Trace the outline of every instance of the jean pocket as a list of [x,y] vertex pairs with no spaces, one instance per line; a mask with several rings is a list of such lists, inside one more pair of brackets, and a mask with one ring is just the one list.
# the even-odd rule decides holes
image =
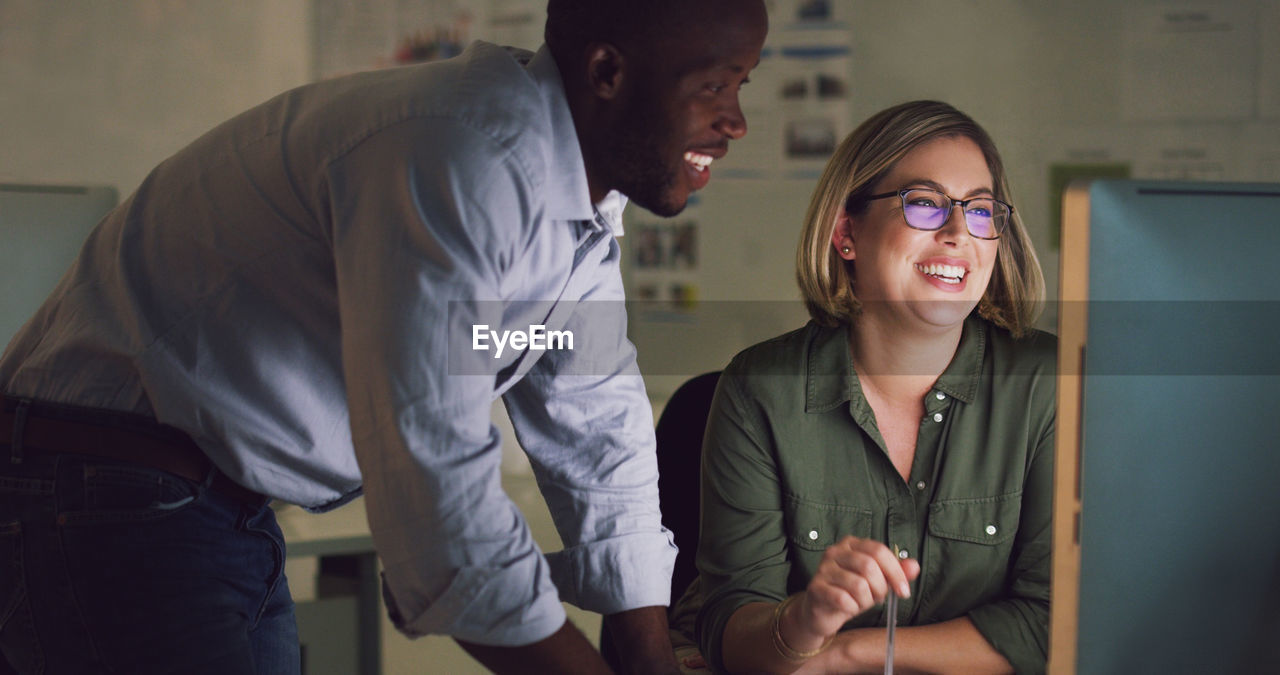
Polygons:
[[41,673],[44,668],[43,654],[37,639],[27,588],[23,555],[21,523],[16,522],[0,523],[0,566],[4,566],[0,575],[0,659],[5,659],[18,673]]
[[66,510],[59,514],[65,524],[82,523],[133,522],[163,518],[181,511],[195,501],[201,489],[196,483],[164,471],[136,465],[97,463],[86,463],[83,467],[83,497],[80,508]]

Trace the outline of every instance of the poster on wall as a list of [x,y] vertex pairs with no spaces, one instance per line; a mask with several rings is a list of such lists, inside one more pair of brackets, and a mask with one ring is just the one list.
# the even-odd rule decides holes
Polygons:
[[1124,118],[1133,121],[1158,120],[1242,120],[1254,116],[1258,35],[1255,23],[1255,9],[1252,3],[1201,3],[1127,6],[1124,11],[1125,20],[1122,46],[1121,101]]
[[777,177],[815,180],[838,143],[849,132],[851,116],[849,82],[852,69],[851,29],[841,11],[847,12],[849,3],[839,3],[828,0],[778,0],[771,9],[771,44],[777,55],[772,67],[772,89],[771,114],[778,118],[773,147],[778,153],[772,166],[777,167]]
[[475,27],[482,12],[487,19],[487,3],[446,0],[313,0],[312,9],[313,34],[312,57],[313,78],[322,79],[360,71],[447,58],[459,54],[475,36]]
[[852,68],[850,27],[837,10],[848,10],[847,4],[820,0],[774,0],[768,3],[771,29],[759,63],[740,92],[740,104],[748,122],[748,136],[732,143],[729,156],[715,164],[718,177],[764,179],[798,178],[808,180],[816,178],[840,139],[850,130],[849,80]]
[[1136,141],[1134,164],[1134,177],[1153,180],[1214,181],[1230,180],[1237,177],[1238,158],[1232,156],[1235,147],[1233,129],[1226,125],[1172,125],[1155,127],[1145,126],[1134,133]]
[[[797,42],[781,46],[778,67],[780,79],[778,109],[783,121],[781,146],[784,177],[810,179],[817,177],[839,142],[849,131],[851,113],[849,99],[850,49],[845,31],[826,31],[821,37],[806,30],[800,37],[817,39],[800,41],[795,33],[786,37]],[[837,36],[845,40],[844,44],[835,41]]]
[[694,194],[685,210],[675,217],[661,218],[648,212],[633,208],[628,211],[624,236],[622,240],[625,261],[627,296],[648,314],[670,312],[687,312],[695,309],[699,300],[700,230],[698,215],[698,196]]

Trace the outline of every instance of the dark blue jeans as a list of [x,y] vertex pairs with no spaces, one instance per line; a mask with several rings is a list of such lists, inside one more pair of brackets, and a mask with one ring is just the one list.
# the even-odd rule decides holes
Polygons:
[[11,464],[7,438],[0,440],[0,672],[23,673],[180,673],[294,675],[301,670],[293,604],[283,572],[284,542],[271,508],[245,505],[182,477],[141,466],[77,455],[27,452],[21,464]]

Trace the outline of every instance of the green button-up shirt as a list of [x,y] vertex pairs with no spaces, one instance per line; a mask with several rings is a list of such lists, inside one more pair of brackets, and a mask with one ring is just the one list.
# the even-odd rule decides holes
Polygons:
[[[1043,672],[1047,649],[1050,568],[1056,338],[1039,332],[1020,340],[976,316],[967,321],[954,359],[926,396],[910,478],[904,481],[892,464],[851,362],[846,331],[813,324],[748,349],[731,361],[721,378],[705,436],[702,473],[702,528],[697,558],[703,604],[696,618],[701,647],[717,671],[723,669],[720,648],[724,627],[735,610],[751,601],[776,602],[806,587],[827,548],[846,535],[883,541],[920,561],[922,570],[908,599],[899,602],[898,625],[922,625],[967,615],[986,638],[1021,673]],[[845,628],[885,625],[884,605],[855,617]]]

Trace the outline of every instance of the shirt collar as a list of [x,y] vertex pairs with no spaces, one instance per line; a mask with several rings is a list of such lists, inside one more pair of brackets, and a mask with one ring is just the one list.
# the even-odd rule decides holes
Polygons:
[[[541,92],[550,123],[551,137],[548,152],[550,170],[546,179],[545,189],[547,217],[557,220],[585,221],[606,226],[614,236],[623,236],[622,212],[627,200],[622,194],[612,190],[598,204],[592,205],[581,149],[559,70],[548,48],[544,44],[527,63],[527,71]],[[595,220],[598,213],[602,221]]]
[[[847,327],[829,328],[811,324],[814,332],[809,344],[806,359],[806,413],[822,413],[850,401],[860,401],[864,399],[853,365],[848,346]],[[966,403],[971,403],[975,397],[981,382],[982,365],[987,341],[985,321],[974,314],[965,320],[960,341],[953,359],[934,385],[934,389]]]

